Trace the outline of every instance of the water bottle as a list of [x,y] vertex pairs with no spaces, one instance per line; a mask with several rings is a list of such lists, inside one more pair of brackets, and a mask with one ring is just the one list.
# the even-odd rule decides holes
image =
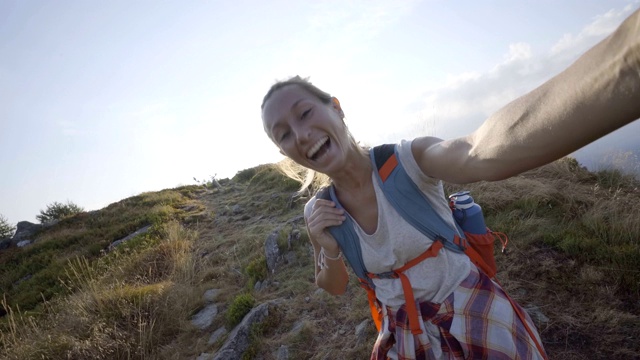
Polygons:
[[474,234],[485,234],[487,231],[481,207],[474,202],[473,198],[469,195],[471,191],[460,191],[449,196],[450,202],[452,206],[453,215],[456,221],[464,231]]

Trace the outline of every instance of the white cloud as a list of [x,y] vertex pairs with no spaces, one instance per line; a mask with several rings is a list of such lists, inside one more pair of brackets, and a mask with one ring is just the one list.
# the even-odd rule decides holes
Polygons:
[[551,48],[551,56],[566,56],[573,57],[584,52],[596,42],[613,32],[616,28],[633,10],[633,6],[630,4],[620,10],[613,9],[601,15],[596,16],[592,22],[586,26],[577,34],[567,33]]
[[[438,137],[447,138],[465,135],[474,130],[491,114],[514,99],[532,90],[568,66],[576,57],[613,31],[633,9],[630,5],[621,10],[611,10],[604,14],[596,17],[576,35],[566,34],[546,53],[535,53],[528,43],[517,43],[511,44],[502,61],[486,72],[469,72],[450,77],[444,86],[427,90],[417,102],[422,104],[421,109],[413,113],[417,123],[427,119],[434,119],[433,131]],[[403,135],[410,137],[415,137],[415,125]]]

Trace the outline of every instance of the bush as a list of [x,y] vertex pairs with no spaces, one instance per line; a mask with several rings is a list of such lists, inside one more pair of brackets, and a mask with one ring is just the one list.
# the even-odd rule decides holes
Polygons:
[[67,217],[83,212],[85,210],[81,207],[69,201],[65,204],[55,202],[48,205],[46,210],[40,210],[40,215],[35,216],[37,220],[44,224],[55,220],[60,220]]
[[15,230],[15,226],[11,225],[5,217],[1,214],[0,215],[0,239],[8,238],[12,236]]
[[251,278],[251,285],[255,284],[257,281],[261,281],[265,280],[268,274],[268,270],[265,256],[260,256],[250,262],[247,266],[246,271],[247,275]]
[[237,296],[236,296],[230,306],[226,315],[227,322],[230,327],[234,327],[236,325],[241,322],[245,315],[249,313],[253,307],[255,303],[255,299],[249,294],[242,294]]

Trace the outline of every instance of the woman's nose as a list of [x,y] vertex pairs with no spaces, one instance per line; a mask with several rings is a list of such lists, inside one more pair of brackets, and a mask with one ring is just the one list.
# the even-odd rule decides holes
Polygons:
[[309,141],[311,137],[311,133],[309,128],[308,127],[300,126],[294,130],[295,132],[297,142],[303,144]]

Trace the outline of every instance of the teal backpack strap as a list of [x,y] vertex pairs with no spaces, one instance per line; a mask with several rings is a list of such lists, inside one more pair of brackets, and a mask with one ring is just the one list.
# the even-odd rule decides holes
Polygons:
[[[375,288],[373,282],[367,275],[367,271],[363,259],[359,238],[355,230],[354,223],[350,216],[346,216],[346,220],[340,225],[327,228],[329,232],[338,243],[344,256],[356,275],[361,281],[368,283],[371,288]],[[322,199],[333,201],[337,208],[344,209],[338,200],[333,186],[329,186],[319,191],[316,197]]]
[[[433,208],[430,202],[408,174],[399,160],[396,144],[386,144],[372,148],[370,154],[372,164],[377,168],[376,178],[387,199],[403,218],[412,226],[431,239],[441,241],[446,249],[457,252],[464,252],[463,248],[453,242],[456,233]],[[464,234],[457,224],[459,234]]]

